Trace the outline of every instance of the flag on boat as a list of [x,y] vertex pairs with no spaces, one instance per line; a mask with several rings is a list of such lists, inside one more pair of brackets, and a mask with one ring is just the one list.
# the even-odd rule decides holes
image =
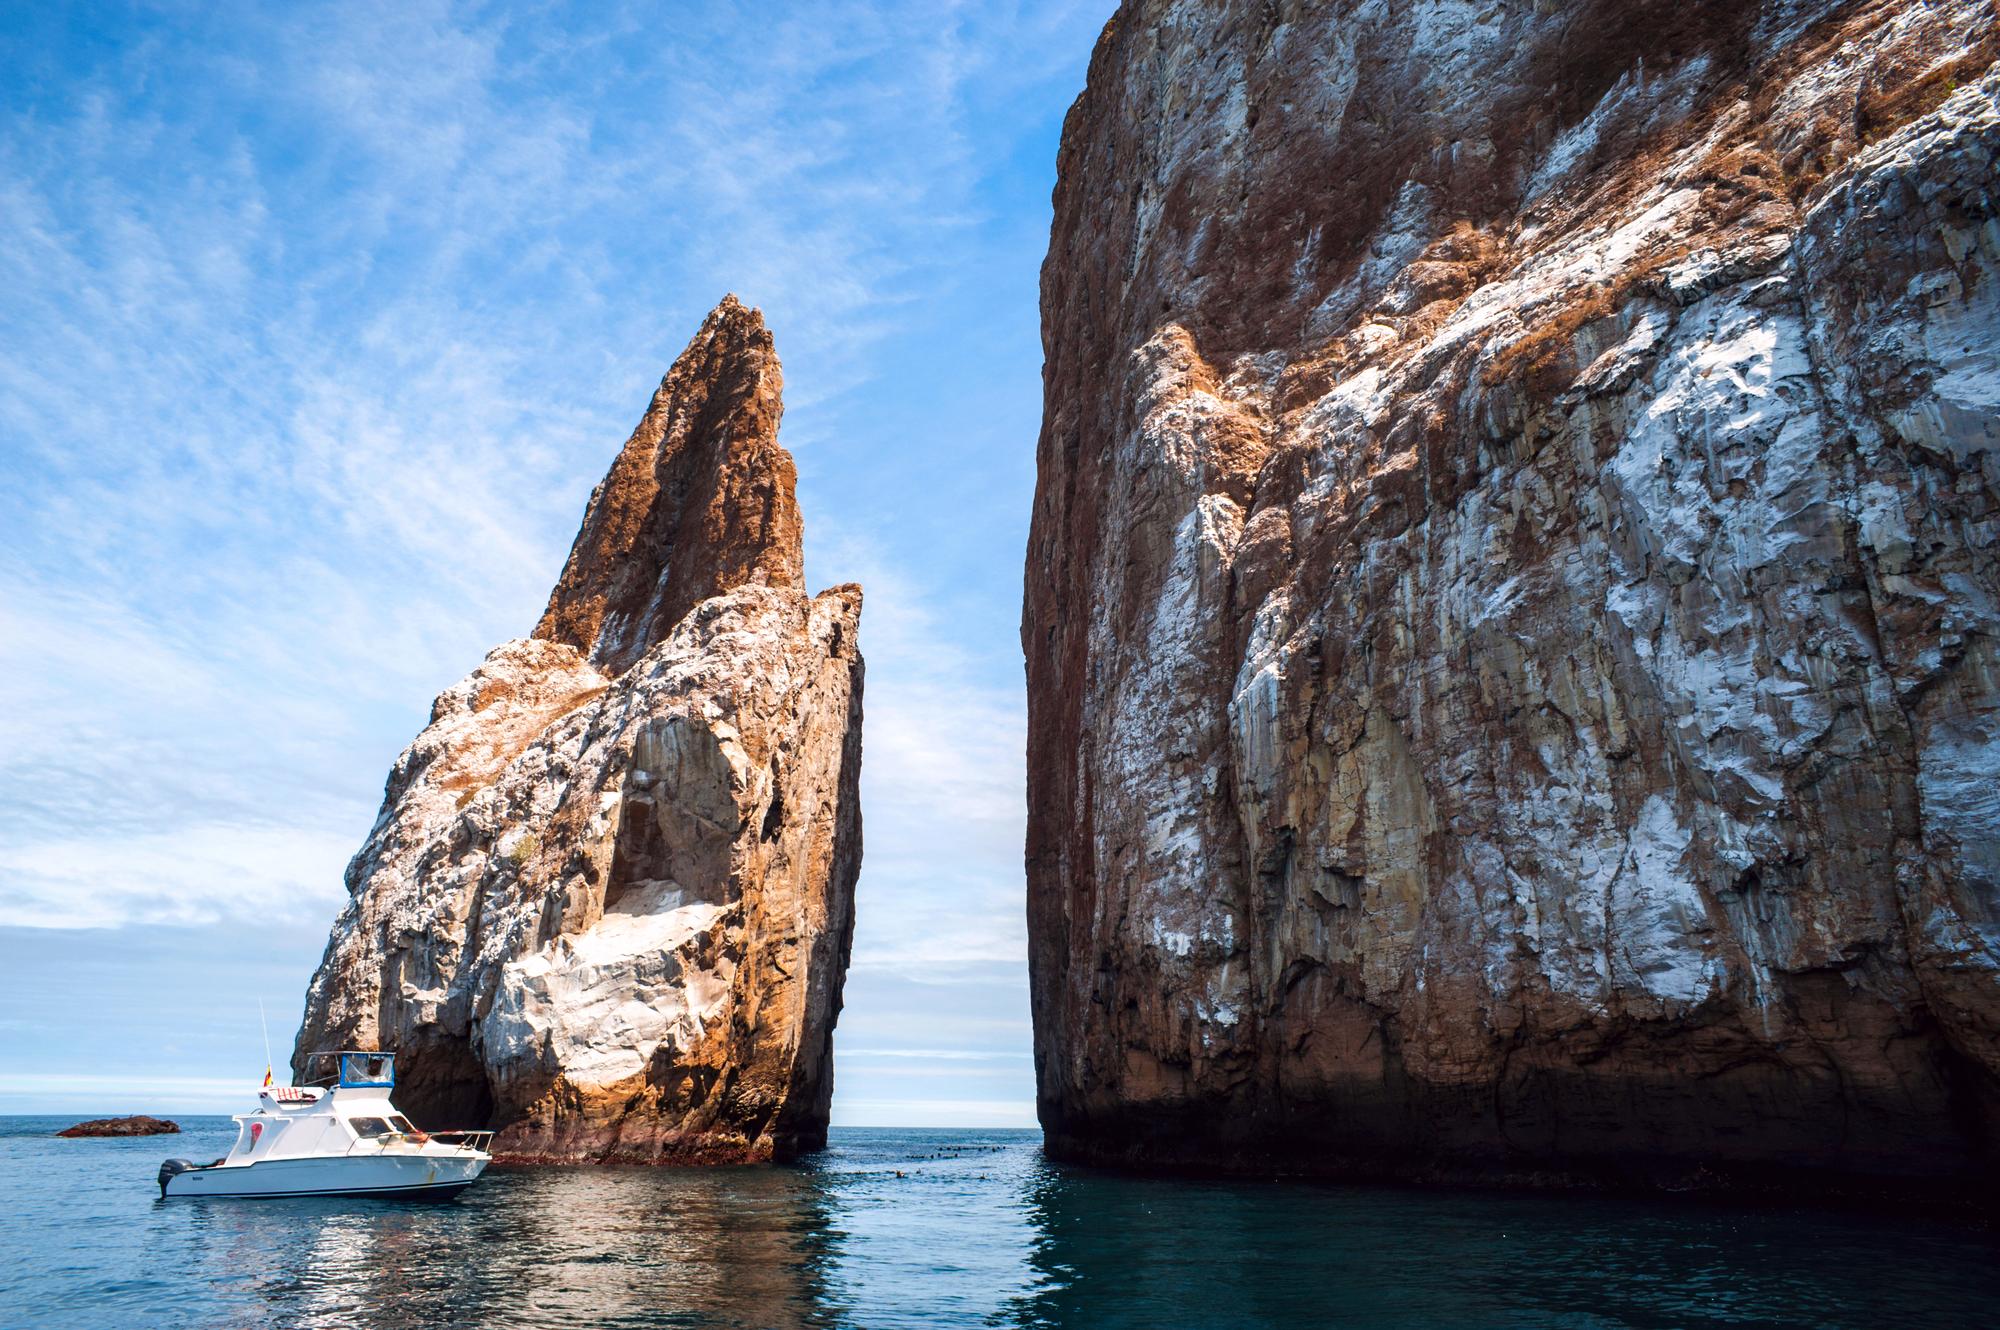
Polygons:
[[272,1086],[274,1082],[271,1065],[267,1063],[267,1069],[262,1083],[263,1087],[268,1088]]

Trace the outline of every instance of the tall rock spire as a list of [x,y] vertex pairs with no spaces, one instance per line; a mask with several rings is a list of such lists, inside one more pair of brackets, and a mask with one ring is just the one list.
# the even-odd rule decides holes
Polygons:
[[762,315],[729,295],[714,309],[663,379],[646,412],[592,497],[569,557],[533,637],[575,646],[602,672],[618,675],[666,635],[696,603],[742,585],[802,588],[802,539],[793,460],[776,439],[782,412],[782,371]]
[[497,1127],[497,1153],[520,1160],[690,1162],[784,1158],[824,1144],[832,1086],[832,1042],[850,946],[861,848],[859,586],[805,595],[792,461],[777,441],[781,375],[761,317],[730,297],[717,308],[673,367],[595,495],[535,638],[501,643],[471,675],[436,698],[428,725],[396,762],[375,827],[347,871],[350,895],[309,992],[294,1067],[319,1048],[379,1046],[399,1052],[398,1104],[428,1127]]

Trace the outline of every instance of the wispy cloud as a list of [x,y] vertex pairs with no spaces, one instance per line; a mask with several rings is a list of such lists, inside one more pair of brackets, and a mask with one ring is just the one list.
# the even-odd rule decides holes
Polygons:
[[831,562],[853,571],[867,590],[861,644],[869,662],[862,787],[867,844],[853,964],[857,970],[883,970],[936,983],[996,962],[1025,966],[1026,945],[1021,883],[1021,851],[1025,814],[1024,773],[1025,715],[1014,662],[981,660],[963,646],[919,582],[872,540],[832,522]]
[[[338,906],[340,861],[361,841],[392,756],[419,728],[432,695],[534,619],[590,490],[672,355],[724,289],[765,307],[787,365],[787,442],[800,457],[811,567],[868,586],[867,865],[857,971],[982,983],[1024,958],[1019,892],[1022,728],[1012,573],[957,586],[933,539],[895,522],[941,449],[959,448],[968,488],[956,521],[984,567],[1017,566],[1021,462],[979,441],[996,383],[1019,407],[1007,440],[1032,448],[1033,268],[1048,182],[994,184],[1032,137],[1041,162],[1108,3],[719,5],[677,10],[563,3],[515,10],[429,1],[181,12],[174,23],[68,43],[44,33],[0,52],[21,74],[0,91],[0,660],[0,923],[63,929],[324,915]],[[956,365],[937,356],[942,327],[988,339]],[[924,417],[925,432],[878,433],[897,412]]]
[[855,1126],[898,1127],[974,1127],[1031,1128],[1037,1125],[1032,1101],[1017,1098],[997,1099],[977,1099],[953,1097],[925,1098],[853,1098],[836,1101],[833,1114],[834,1127]]
[[0,1073],[0,1112],[66,1111],[89,1112],[241,1112],[253,1097],[259,1081],[251,1077],[218,1077],[139,1074],[43,1074],[8,1072]]
[[95,928],[129,923],[206,924],[260,914],[264,922],[329,916],[339,906],[339,871],[354,847],[346,835],[320,830],[245,823],[192,822],[172,829],[97,840],[30,841],[10,847],[12,890],[0,904],[0,927]]
[[1001,1062],[1027,1059],[1030,1055],[1024,1050],[985,1051],[960,1049],[890,1049],[843,1046],[840,1052],[843,1059],[883,1058],[946,1062]]

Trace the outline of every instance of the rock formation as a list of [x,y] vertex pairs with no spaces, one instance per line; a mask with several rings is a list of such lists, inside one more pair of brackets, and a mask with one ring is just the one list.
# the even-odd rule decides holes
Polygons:
[[1029,689],[1029,924],[1039,1108],[1052,1152],[1097,1160],[1336,1173],[1728,1182],[1881,1179],[1991,1187],[2000,1137],[2000,402],[2000,55],[1991,3],[1359,3],[1355,0],[1126,0],[1104,33],[1064,133],[1043,296],[1046,401],[1022,620]]
[[782,410],[782,377],[769,334],[758,317],[743,310],[729,297],[669,371],[647,412],[592,498],[569,559],[533,637],[574,646],[601,670],[621,674],[700,602],[740,585],[755,584],[796,588],[803,585],[801,524],[795,499],[796,468],[776,438]]
[[88,1120],[58,1131],[55,1135],[62,1138],[115,1138],[179,1133],[181,1129],[176,1122],[144,1115]]
[[862,668],[857,646],[860,588],[804,594],[794,466],[778,441],[781,371],[760,315],[728,298],[676,362],[589,505],[571,555],[533,638],[507,642],[435,701],[429,725],[395,763],[376,825],[346,873],[350,895],[310,989],[293,1070],[316,1048],[379,1047],[399,1052],[397,1101],[424,1126],[496,1125],[502,1157],[557,1160],[684,1161],[781,1158],[823,1145],[832,1085],[832,1039],[850,947],[861,840],[858,802]]

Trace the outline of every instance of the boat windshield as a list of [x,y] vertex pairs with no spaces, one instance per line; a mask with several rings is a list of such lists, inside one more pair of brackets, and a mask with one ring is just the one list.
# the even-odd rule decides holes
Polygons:
[[397,1134],[397,1128],[393,1127],[389,1121],[378,1117],[355,1117],[347,1119],[349,1126],[360,1139],[367,1139]]
[[393,1054],[360,1052],[343,1052],[338,1054],[339,1084],[344,1087],[380,1087],[393,1086]]
[[418,1129],[404,1116],[397,1114],[392,1114],[389,1119],[390,1122],[396,1130],[407,1135],[417,1134]]

